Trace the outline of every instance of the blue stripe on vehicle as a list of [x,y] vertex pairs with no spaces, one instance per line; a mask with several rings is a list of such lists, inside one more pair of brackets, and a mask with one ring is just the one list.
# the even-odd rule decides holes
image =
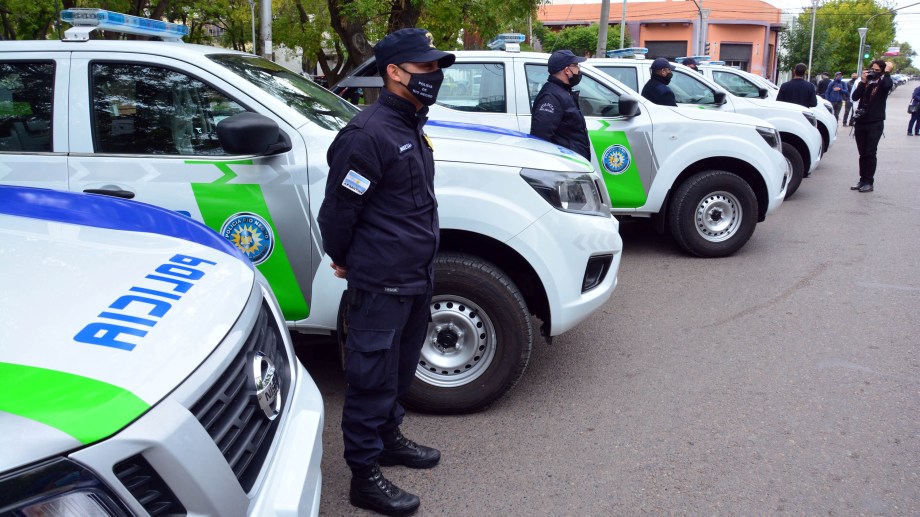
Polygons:
[[0,186],[0,214],[115,230],[152,233],[181,239],[215,249],[237,258],[252,269],[253,265],[234,245],[200,222],[163,208],[144,203],[95,194],[75,193],[28,187]]
[[426,124],[426,126],[442,127],[446,128],[467,130],[486,133],[513,136],[524,138],[530,138],[539,139],[529,134],[513,130],[492,126],[459,122],[435,120],[429,120]]

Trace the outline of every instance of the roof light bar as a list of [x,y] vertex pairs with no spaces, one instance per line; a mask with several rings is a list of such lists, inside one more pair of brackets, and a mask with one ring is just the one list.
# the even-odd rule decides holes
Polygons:
[[683,63],[683,61],[689,58],[693,59],[698,63],[708,62],[711,60],[711,56],[705,55],[698,56],[693,56],[679,57],[674,60],[678,63]]
[[490,49],[495,50],[505,49],[509,51],[516,45],[517,47],[516,51],[519,51],[519,44],[526,40],[526,36],[521,33],[503,33],[498,35],[487,43],[487,45]]
[[626,57],[644,58],[648,52],[648,48],[642,47],[629,47],[627,48],[623,48],[612,50],[606,52],[607,57],[625,58]]
[[89,34],[94,30],[100,29],[122,33],[154,37],[158,37],[166,41],[180,41],[189,31],[187,26],[152,19],[123,14],[95,8],[74,8],[61,11],[61,21],[73,25],[65,33],[64,41],[85,41],[89,39]]

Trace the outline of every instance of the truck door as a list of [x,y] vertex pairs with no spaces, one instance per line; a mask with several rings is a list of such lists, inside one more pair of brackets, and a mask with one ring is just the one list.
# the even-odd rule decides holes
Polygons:
[[198,68],[193,75],[188,64],[157,56],[101,53],[82,53],[72,59],[72,84],[81,85],[71,91],[70,116],[84,125],[71,128],[72,153],[69,162],[70,190],[123,191],[123,196],[173,210],[205,223],[237,246],[260,270],[270,282],[288,322],[308,317],[315,252],[311,252],[311,221],[308,208],[305,172],[295,173],[297,166],[306,170],[304,141],[296,131],[273,116],[294,146],[288,153],[270,156],[228,156],[219,143],[216,126],[223,119],[244,111],[259,111],[259,105],[222,80]]

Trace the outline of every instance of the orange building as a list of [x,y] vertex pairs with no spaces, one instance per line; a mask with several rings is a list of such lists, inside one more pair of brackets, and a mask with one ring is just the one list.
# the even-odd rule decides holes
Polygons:
[[[665,57],[672,60],[677,57],[707,53],[715,60],[720,60],[755,74],[774,79],[777,60],[776,51],[778,32],[784,27],[780,22],[780,9],[760,0],[699,0],[701,10],[693,0],[632,0],[626,4],[626,29],[635,46],[649,48],[648,58]],[[555,30],[571,26],[588,25],[599,22],[601,3],[571,4],[556,3],[539,7],[538,18],[546,27]],[[622,18],[622,2],[611,0],[609,25],[620,25]]]

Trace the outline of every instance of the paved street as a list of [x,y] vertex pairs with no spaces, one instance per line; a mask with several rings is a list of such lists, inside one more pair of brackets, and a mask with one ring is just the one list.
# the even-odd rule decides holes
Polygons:
[[[861,194],[848,189],[858,180],[856,147],[846,126],[812,177],[756,230],[750,242],[731,258],[707,260],[687,257],[643,222],[623,222],[624,253],[618,289],[603,310],[549,346],[538,340],[528,369],[517,387],[492,407],[478,414],[448,417],[410,414],[402,431],[416,441],[442,449],[442,463],[430,471],[385,468],[386,477],[422,498],[420,516],[461,516],[760,515],[920,515],[920,194],[920,136],[906,136],[908,98],[917,81],[898,88],[889,99],[886,134],[881,143],[875,193]],[[344,464],[339,426],[344,382],[335,348],[297,337],[300,355],[321,389],[326,405],[321,516],[369,515],[350,506],[347,500],[349,473]]]

